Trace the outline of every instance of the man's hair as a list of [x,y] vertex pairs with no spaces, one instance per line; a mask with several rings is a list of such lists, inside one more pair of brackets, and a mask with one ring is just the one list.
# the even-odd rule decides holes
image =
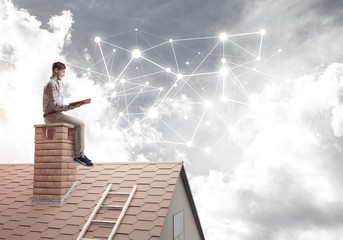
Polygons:
[[66,69],[65,63],[64,65],[62,62],[54,62],[52,66],[52,71],[53,73],[56,68],[59,70]]

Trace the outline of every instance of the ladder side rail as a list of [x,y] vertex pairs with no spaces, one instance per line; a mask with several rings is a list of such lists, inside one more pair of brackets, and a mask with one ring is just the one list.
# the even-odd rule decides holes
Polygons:
[[101,198],[91,214],[83,228],[78,237],[77,240],[81,240],[86,232],[95,216],[99,209],[102,204],[107,196],[112,186],[112,184],[109,184],[109,185],[103,194]]
[[109,237],[108,236],[108,240],[112,240],[116,233],[120,225],[120,224],[124,217],[128,208],[135,193],[137,188],[137,184],[136,186],[135,184],[126,202],[118,219],[117,218],[117,222],[112,230],[112,231]]

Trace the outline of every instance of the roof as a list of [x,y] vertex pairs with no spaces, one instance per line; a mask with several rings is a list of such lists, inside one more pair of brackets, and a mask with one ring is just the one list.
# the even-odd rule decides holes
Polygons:
[[[0,239],[21,239],[24,235],[26,239],[76,239],[107,186],[112,183],[112,191],[130,192],[133,186],[137,184],[137,190],[125,216],[114,238],[115,240],[126,239],[159,239],[177,180],[181,174],[186,189],[199,230],[203,235],[184,171],[182,162],[148,162],[144,163],[127,162],[123,163],[98,163],[92,168],[78,166],[77,185],[61,205],[45,205],[32,203],[33,175],[33,164],[0,164],[0,220]],[[108,227],[92,223],[85,237],[101,239],[108,236],[113,226]],[[120,214],[111,209],[101,209],[97,215],[96,219],[112,219]],[[107,198],[104,204],[120,204],[121,200]]]

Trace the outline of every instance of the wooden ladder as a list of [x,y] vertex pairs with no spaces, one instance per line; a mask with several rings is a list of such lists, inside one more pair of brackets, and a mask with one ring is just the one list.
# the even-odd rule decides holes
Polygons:
[[[114,224],[114,226],[108,238],[106,239],[111,240],[112,240],[116,233],[118,229],[120,224],[124,217],[132,199],[136,191],[137,187],[135,184],[130,193],[126,192],[110,192],[112,185],[113,184],[109,184],[107,188],[91,214],[79,235],[77,239],[78,240],[94,240],[96,239],[83,238],[92,222],[93,223]],[[100,208],[122,209],[121,213],[116,221],[102,220],[94,220],[94,219]],[[127,200],[124,206],[108,205],[103,205],[103,203],[108,195],[129,195]]]

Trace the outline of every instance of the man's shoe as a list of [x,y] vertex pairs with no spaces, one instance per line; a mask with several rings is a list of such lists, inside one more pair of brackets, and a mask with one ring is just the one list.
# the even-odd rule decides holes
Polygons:
[[86,156],[82,156],[84,157],[74,158],[74,161],[84,166],[91,167],[93,166],[93,164]]

